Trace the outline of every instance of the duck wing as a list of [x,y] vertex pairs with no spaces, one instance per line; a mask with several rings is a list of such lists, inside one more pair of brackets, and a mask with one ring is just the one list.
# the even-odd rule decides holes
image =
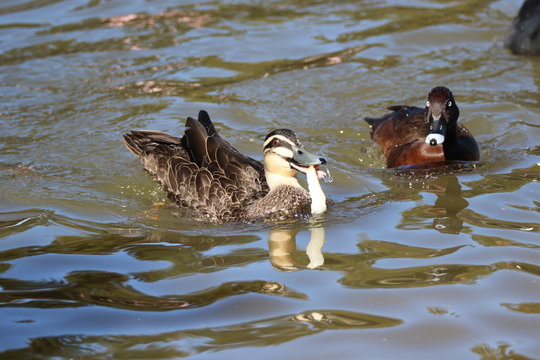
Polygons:
[[168,194],[170,200],[180,206],[196,211],[207,220],[219,222],[241,220],[242,212],[247,206],[268,193],[268,188],[265,178],[263,165],[258,161],[242,154],[219,135],[206,112],[201,110],[198,119],[187,118],[184,136],[180,138],[153,131],[134,131],[124,135],[127,148],[140,158],[146,170],[154,176]]
[[392,148],[402,145],[407,144],[427,136],[429,131],[428,124],[424,121],[425,109],[417,107],[413,107],[405,105],[396,105],[388,107],[392,112],[380,118],[365,118],[365,120],[370,126],[370,134],[372,139],[381,146],[385,154]]

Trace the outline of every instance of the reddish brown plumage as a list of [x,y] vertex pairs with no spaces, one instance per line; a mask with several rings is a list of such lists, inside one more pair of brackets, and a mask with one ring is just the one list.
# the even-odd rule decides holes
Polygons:
[[[371,128],[370,132],[372,140],[381,146],[387,167],[392,168],[407,165],[412,165],[426,163],[438,163],[455,160],[466,161],[479,161],[479,148],[471,133],[462,125],[458,123],[459,111],[451,91],[444,87],[435,87],[428,95],[428,105],[424,108],[405,106],[401,105],[388,107],[393,112],[380,118],[365,118]],[[430,125],[433,121],[433,113],[445,121],[442,125],[445,140],[442,144],[432,145],[426,143],[426,137],[430,132]]]

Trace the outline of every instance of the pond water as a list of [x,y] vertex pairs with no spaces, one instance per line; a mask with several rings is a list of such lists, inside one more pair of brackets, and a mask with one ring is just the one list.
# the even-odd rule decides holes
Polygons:
[[[470,0],[449,2],[438,0],[291,1],[53,0],[3,0],[0,13],[0,359],[189,358],[330,359],[540,359],[540,92],[540,58],[514,56],[503,47],[504,35],[521,2],[517,0]],[[166,201],[166,196],[123,145],[122,134],[130,129],[152,129],[180,135],[186,116],[195,116],[200,109],[208,110],[222,136],[250,156],[260,159],[263,139],[270,130],[281,127],[295,129],[309,151],[326,156],[335,182],[323,185],[331,202],[327,214],[315,219],[272,224],[216,225],[194,221]],[[429,89],[440,84],[452,88],[461,112],[461,120],[478,139],[482,158],[478,166],[464,170],[402,174],[386,168],[363,117],[385,115],[387,106],[399,104],[423,105]]]

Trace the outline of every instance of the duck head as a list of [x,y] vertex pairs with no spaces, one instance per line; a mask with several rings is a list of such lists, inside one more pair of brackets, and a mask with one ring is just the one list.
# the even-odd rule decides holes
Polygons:
[[452,93],[448,88],[440,86],[432,89],[428,95],[425,111],[426,116],[425,120],[429,127],[429,133],[426,137],[425,142],[430,145],[433,146],[444,143],[446,134],[454,130],[459,114],[459,110],[456,104]]
[[325,176],[325,172],[317,169],[319,165],[326,164],[326,159],[313,154],[307,151],[303,146],[293,131],[288,129],[279,129],[271,132],[266,136],[263,146],[265,174],[270,189],[282,184],[286,184],[296,186],[300,186],[297,181],[295,176],[300,172],[306,174],[312,166],[317,170],[318,177],[321,178]]

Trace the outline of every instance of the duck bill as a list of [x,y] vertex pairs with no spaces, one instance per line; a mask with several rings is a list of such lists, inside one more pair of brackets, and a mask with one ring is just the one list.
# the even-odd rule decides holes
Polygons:
[[444,119],[444,117],[439,114],[437,117],[433,116],[430,123],[429,132],[425,140],[426,143],[432,146],[435,146],[443,143],[445,139],[446,127],[446,122]]
[[319,165],[323,165],[326,164],[326,159],[318,156],[307,151],[302,147],[297,147],[292,149],[293,151],[293,156],[290,163],[290,167],[300,172],[305,174],[309,168],[313,166],[316,170]]

